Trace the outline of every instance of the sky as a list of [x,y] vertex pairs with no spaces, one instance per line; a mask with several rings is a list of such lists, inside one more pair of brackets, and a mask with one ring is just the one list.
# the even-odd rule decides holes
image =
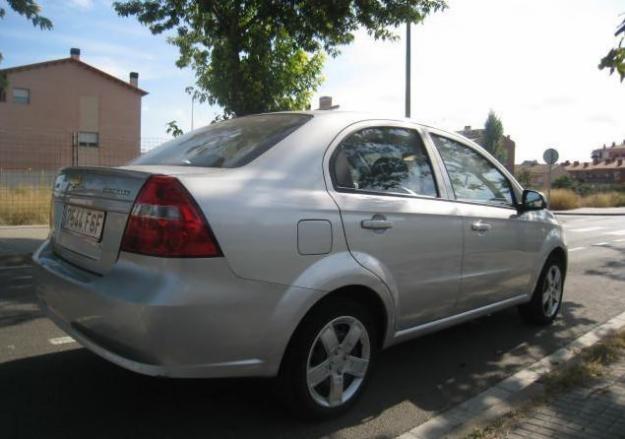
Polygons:
[[[625,0],[448,0],[449,8],[431,16],[412,29],[412,119],[454,132],[466,126],[482,127],[489,111],[493,110],[502,120],[505,132],[517,143],[517,161],[540,159],[545,148],[556,147],[562,160],[589,160],[592,149],[625,141],[625,83],[597,68],[599,61],[618,41],[613,34],[625,11]],[[1,68],[67,57],[72,46],[80,48],[83,61],[125,80],[131,71],[139,72],[139,86],[149,92],[142,103],[142,135],[148,145],[167,138],[166,123],[175,119],[186,132],[191,126],[191,99],[183,90],[194,83],[193,71],[176,67],[177,49],[167,43],[165,35],[154,36],[134,19],[116,16],[110,0],[39,0],[43,13],[55,23],[53,31],[40,31],[10,10],[0,24],[0,49],[4,57]],[[372,111],[400,118],[404,113],[405,30],[401,27],[395,30],[400,40],[393,42],[376,41],[363,31],[357,32],[354,44],[343,47],[338,57],[328,59],[324,71],[325,81],[314,95],[312,106],[316,109],[319,96],[328,95],[344,110]],[[196,128],[209,122],[220,112],[219,108],[195,103],[194,124]]]

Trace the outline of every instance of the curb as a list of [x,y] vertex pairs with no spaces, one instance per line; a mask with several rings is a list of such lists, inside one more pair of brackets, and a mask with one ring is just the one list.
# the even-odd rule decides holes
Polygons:
[[49,224],[38,224],[34,225],[4,225],[0,226],[0,231],[3,230],[10,230],[21,229],[25,230],[32,229],[36,229],[49,228]]
[[552,211],[552,213],[558,216],[625,216],[625,213],[580,213],[568,212],[556,211]]
[[549,355],[491,387],[472,398],[432,418],[424,423],[397,437],[397,439],[432,439],[452,436],[460,430],[465,431],[472,424],[485,423],[491,421],[512,410],[519,400],[524,400],[530,391],[529,387],[557,366],[572,359],[582,350],[595,344],[606,336],[615,331],[625,327],[625,311]]

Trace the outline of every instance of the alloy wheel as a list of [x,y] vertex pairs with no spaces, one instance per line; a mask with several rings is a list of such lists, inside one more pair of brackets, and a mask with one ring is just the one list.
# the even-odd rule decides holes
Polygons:
[[355,317],[347,316],[342,316],[334,319],[322,328],[313,342],[307,359],[306,379],[309,392],[313,399],[323,407],[338,407],[351,399],[362,385],[369,366],[371,355],[371,345],[368,333],[365,326]]
[[543,285],[542,303],[545,316],[549,318],[555,315],[559,307],[562,296],[562,277],[560,269],[557,265],[551,265],[545,277]]

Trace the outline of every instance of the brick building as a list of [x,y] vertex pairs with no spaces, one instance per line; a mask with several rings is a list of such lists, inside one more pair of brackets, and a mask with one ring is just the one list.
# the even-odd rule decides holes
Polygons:
[[568,161],[563,163],[566,170],[572,177],[579,181],[584,183],[607,184],[621,184],[625,183],[625,158],[609,158],[604,160],[594,159],[591,163],[578,161],[570,162]]
[[130,73],[129,80],[125,81],[104,72],[80,60],[80,49],[71,49],[70,57],[61,59],[9,68],[0,71],[6,75],[8,82],[6,89],[0,89],[0,170],[52,170],[69,165],[116,165],[124,163],[140,154],[141,116],[141,100],[147,93],[138,87],[138,73]]

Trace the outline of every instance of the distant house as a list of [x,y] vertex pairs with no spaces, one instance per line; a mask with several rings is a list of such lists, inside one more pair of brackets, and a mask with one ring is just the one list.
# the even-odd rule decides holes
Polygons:
[[80,49],[71,49],[70,57],[61,59],[9,68],[0,71],[8,78],[8,87],[0,92],[0,170],[50,170],[69,165],[114,165],[124,163],[140,154],[141,110],[141,99],[148,93],[138,87],[138,73],[130,73],[129,80],[125,81],[104,72],[80,60]]
[[591,163],[578,161],[570,162],[568,161],[564,163],[566,171],[574,178],[579,181],[584,183],[605,184],[621,184],[625,183],[625,158],[609,158],[604,160],[594,159]]
[[622,144],[618,144],[614,141],[610,147],[604,144],[602,148],[599,148],[592,151],[591,156],[592,160],[600,160],[625,158],[625,139]]
[[[519,179],[521,179],[524,173],[529,181],[529,187],[540,189],[543,189],[547,187],[548,173],[548,164],[542,164],[535,160],[530,161],[528,160],[519,165],[515,165],[515,170],[514,175]],[[551,174],[552,181],[564,175],[567,175],[566,167],[561,164],[557,164],[552,167]]]
[[[507,135],[503,137],[503,145],[507,153],[506,161],[504,165],[508,170],[509,172],[514,173],[515,152],[516,144],[510,137],[511,136]],[[470,126],[465,126],[463,130],[457,132],[484,147],[484,129],[474,129]]]

